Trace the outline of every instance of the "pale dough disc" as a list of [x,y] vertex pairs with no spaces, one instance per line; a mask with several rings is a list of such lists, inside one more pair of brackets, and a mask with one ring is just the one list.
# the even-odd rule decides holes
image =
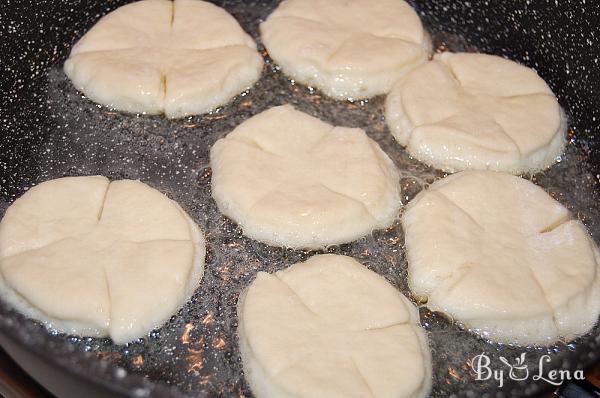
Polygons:
[[380,398],[423,397],[429,393],[431,373],[431,358],[425,331],[420,327],[417,308],[382,277],[369,270],[350,257],[335,255],[320,255],[273,274],[261,272],[238,300],[238,335],[245,376],[257,398],[279,397]]
[[272,108],[244,122],[212,147],[210,157],[212,172],[212,194],[221,212],[241,225],[247,236],[270,244],[290,247],[317,248],[351,241],[370,233],[373,229],[388,227],[397,216],[400,205],[399,178],[397,169],[385,153],[359,128],[335,127],[286,105]]
[[263,62],[254,42],[241,28],[235,19],[224,10],[208,2],[197,0],[143,0],[120,7],[104,17],[76,43],[63,69],[77,88],[93,101],[127,112],[154,114],[164,113],[168,118],[176,118],[188,115],[204,113],[226,103],[236,95],[253,85],[261,74]]
[[414,10],[404,0],[284,0],[260,27],[262,40],[270,55],[281,67],[284,73],[297,81],[320,89],[329,96],[340,99],[364,99],[389,92],[395,82],[411,69],[427,60],[431,49],[430,40]]
[[428,307],[446,313],[483,336],[502,343],[531,344],[549,344],[561,338],[570,340],[589,331],[597,321],[600,310],[599,256],[597,247],[580,221],[573,219],[567,210],[539,187],[527,180],[504,173],[488,171],[464,171],[438,181],[411,201],[402,217],[409,270],[409,285],[415,294],[428,296]]
[[0,272],[2,276],[1,295],[24,314],[44,322],[49,328],[68,333],[93,336],[110,336],[118,345],[141,337],[153,328],[160,326],[183,305],[200,283],[204,269],[205,243],[200,229],[179,206],[161,193],[138,181],[124,180],[111,182],[103,176],[60,178],[42,183],[32,188],[9,207],[0,225]]
[[482,54],[460,53],[445,53],[435,55],[434,60],[415,69],[397,83],[386,99],[386,120],[394,137],[414,157],[434,167],[450,172],[468,169],[487,169],[517,174],[536,171],[552,165],[563,150],[565,142],[566,120],[553,92],[534,70],[497,56]]

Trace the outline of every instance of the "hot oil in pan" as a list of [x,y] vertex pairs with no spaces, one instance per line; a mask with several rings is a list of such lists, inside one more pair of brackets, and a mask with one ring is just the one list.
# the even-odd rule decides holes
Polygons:
[[[205,274],[199,289],[193,297],[164,327],[151,332],[149,336],[123,346],[114,346],[109,340],[56,335],[51,338],[56,345],[69,345],[77,351],[86,351],[120,367],[111,373],[96,375],[116,383],[134,373],[174,386],[184,392],[228,396],[250,396],[249,390],[243,378],[236,337],[236,304],[239,294],[252,280],[257,271],[275,272],[317,253],[270,247],[243,237],[240,228],[220,215],[210,195],[210,173],[208,155],[211,145],[247,118],[273,106],[287,103],[333,124],[363,128],[393,160],[401,171],[401,181],[405,203],[442,174],[410,158],[392,138],[383,119],[383,98],[353,103],[333,101],[314,90],[291,82],[269,63],[256,86],[227,105],[209,114],[173,121],[158,117],[125,115],[94,104],[78,94],[58,66],[48,72],[48,114],[52,121],[51,127],[34,159],[39,170],[38,182],[67,175],[101,174],[113,178],[140,179],[165,193],[182,205],[205,232],[208,250]],[[589,335],[569,344],[561,343],[549,348],[512,347],[488,343],[463,330],[454,322],[422,308],[422,321],[428,331],[433,355],[433,396],[480,396],[497,388],[496,380],[476,381],[468,365],[471,358],[483,352],[489,353],[493,365],[501,366],[500,355],[512,360],[526,351],[526,363],[534,374],[540,357],[549,352],[554,360],[551,366],[580,367],[597,360],[600,340],[598,327]],[[582,144],[573,136],[565,154],[554,167],[531,178],[582,219],[596,239],[600,240],[600,209],[596,177],[590,173]],[[329,247],[326,252],[350,255],[380,274],[408,295],[402,229],[397,221],[393,226],[349,244]],[[242,5],[233,6],[234,14],[255,38],[258,18],[268,15],[268,9]],[[507,381],[503,391],[509,395],[536,392],[540,386],[528,380],[526,385]],[[461,50],[461,39],[450,35],[434,35],[436,42]],[[34,329],[40,339],[45,339],[46,331],[41,327]]]

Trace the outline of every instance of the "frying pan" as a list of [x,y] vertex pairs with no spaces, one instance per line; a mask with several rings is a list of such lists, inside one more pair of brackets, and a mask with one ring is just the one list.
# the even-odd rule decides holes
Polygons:
[[[178,120],[122,114],[94,104],[75,90],[60,69],[73,43],[103,15],[127,1],[41,0],[5,0],[0,9],[0,127],[0,216],[13,200],[37,183],[62,176],[100,174],[113,178],[138,178],[178,201],[204,230],[208,248],[205,277],[193,298],[165,324],[144,338],[119,347],[107,339],[83,338],[48,332],[43,326],[22,316],[0,302],[0,345],[27,370],[56,395],[67,397],[174,397],[197,396],[215,397],[252,396],[243,377],[235,333],[237,297],[259,270],[273,272],[318,253],[269,247],[243,237],[240,228],[219,214],[210,196],[209,147],[245,119],[272,106],[287,103],[334,124],[365,128],[401,169],[404,203],[442,174],[410,158],[392,139],[383,121],[383,97],[355,103],[331,101],[315,90],[290,82],[264,54],[267,65],[257,85],[228,104],[208,114]],[[598,180],[600,171],[600,81],[599,74],[600,6],[592,1],[489,1],[417,0],[413,2],[439,49],[486,52],[506,56],[532,67],[549,83],[569,116],[570,142],[560,162],[546,171],[530,177],[584,221],[597,242],[600,238],[600,209]],[[500,355],[512,362],[523,353],[531,374],[537,373],[539,357],[549,353],[551,361],[543,366],[544,374],[551,369],[587,369],[600,361],[600,331],[598,327],[575,341],[546,347],[514,347],[489,343],[465,331],[456,322],[421,307],[421,319],[429,335],[434,361],[432,396],[497,397],[535,396],[554,387],[542,380],[506,381],[500,389],[496,380],[478,381],[468,364],[472,356],[485,352],[500,367]],[[402,231],[398,223],[350,244],[330,247],[324,251],[352,255],[408,295]],[[246,31],[259,41],[258,25],[276,5],[276,1],[231,1],[217,2],[235,16]]]

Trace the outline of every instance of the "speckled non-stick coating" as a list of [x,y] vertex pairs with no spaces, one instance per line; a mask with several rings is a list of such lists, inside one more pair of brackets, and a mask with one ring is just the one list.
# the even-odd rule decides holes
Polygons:
[[[138,178],[179,201],[205,232],[208,250],[205,276],[195,296],[166,325],[133,343],[116,347],[107,339],[80,338],[49,333],[40,325],[0,305],[0,332],[80,377],[132,396],[252,396],[244,380],[235,333],[237,297],[259,270],[274,272],[316,253],[268,247],[242,236],[239,228],[219,214],[210,193],[209,147],[245,119],[275,105],[287,103],[334,124],[363,128],[375,139],[401,169],[405,202],[442,174],[412,159],[392,140],[383,118],[383,97],[360,103],[335,102],[306,87],[292,83],[268,63],[261,79],[251,90],[213,113],[179,120],[121,114],[93,104],[74,89],[60,68],[73,43],[103,14],[125,2],[113,0],[94,3],[82,0],[33,1],[7,0],[0,9],[0,58],[2,62],[0,109],[0,214],[26,189],[42,181],[67,175],[103,174],[112,178]],[[522,1],[457,2],[450,0],[414,2],[439,47],[504,55],[536,68],[552,87],[570,118],[570,142],[565,157],[548,171],[531,177],[586,223],[597,242],[600,236],[600,209],[598,181],[600,137],[595,136],[600,119],[598,4],[575,1],[530,3]],[[598,329],[576,341],[547,348],[524,348],[492,345],[462,329],[448,319],[421,308],[422,321],[428,332],[434,361],[432,396],[503,397],[534,395],[552,386],[541,381],[519,384],[507,380],[499,391],[495,381],[476,381],[467,363],[475,355],[486,351],[499,368],[499,355],[512,360],[525,351],[530,371],[534,373],[540,356],[548,352],[553,360],[546,368],[584,369],[600,359],[600,334]],[[402,230],[398,224],[347,245],[332,247],[326,251],[351,255],[408,294]],[[225,1],[221,2],[259,42],[258,25],[275,6],[276,2]]]

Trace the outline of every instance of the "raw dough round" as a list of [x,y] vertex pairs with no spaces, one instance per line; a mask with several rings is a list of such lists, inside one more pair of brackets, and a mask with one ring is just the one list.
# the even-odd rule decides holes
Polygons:
[[203,235],[196,225],[178,205],[156,190],[138,181],[124,180],[111,182],[103,176],[60,178],[42,183],[32,188],[9,207],[0,225],[0,270],[2,277],[1,292],[3,297],[24,314],[42,321],[50,328],[67,333],[90,336],[110,336],[116,344],[128,342],[163,324],[180,308],[198,286],[204,270],[205,245]]
[[419,325],[419,317],[416,307],[382,277],[369,270],[350,257],[335,255],[319,255],[272,275],[261,271],[238,301],[238,334],[245,375],[254,394],[259,398],[278,397],[338,397],[342,398],[385,397],[424,397],[429,393],[431,373],[431,357],[425,332]]
[[600,309],[599,251],[580,220],[572,219],[567,209],[557,202],[542,189],[529,181],[508,174],[489,171],[465,171],[437,181],[411,201],[402,217],[409,268],[409,285],[415,294],[428,296],[428,306],[434,310],[443,311],[485,337],[502,343],[531,344],[548,344],[560,338],[570,340],[590,330],[597,321]]
[[393,135],[401,145],[406,146],[409,153],[416,158],[436,168],[451,172],[469,169],[489,169],[517,174],[536,171],[552,165],[563,150],[565,142],[566,120],[557,101],[549,86],[531,69],[500,57],[491,55],[462,53],[456,54],[446,52],[435,56],[434,60],[415,69],[395,85],[386,102],[386,119]]
[[208,2],[197,0],[144,0],[123,6],[103,17],[74,47],[64,66],[64,70],[75,86],[93,101],[127,112],[154,114],[164,113],[168,118],[176,118],[194,114],[201,114],[226,103],[233,97],[253,85],[261,74],[263,62],[251,37],[244,32],[235,19],[224,10]]
[[374,229],[388,227],[397,216],[400,204],[399,172],[386,154],[359,128],[335,127],[286,105],[272,108],[244,122],[224,138],[217,141],[211,150],[210,159],[212,170],[212,194],[221,212],[241,225],[247,236],[274,245],[302,248],[320,248],[328,245],[349,242],[365,235]]
[[282,2],[260,27],[262,39],[271,56],[281,67],[284,73],[301,83],[317,87],[329,96],[340,99],[363,99],[390,92],[393,84],[408,71],[427,60],[431,49],[431,41],[423,28],[420,19],[410,6],[403,0],[379,0],[375,2],[368,0],[287,0]]

